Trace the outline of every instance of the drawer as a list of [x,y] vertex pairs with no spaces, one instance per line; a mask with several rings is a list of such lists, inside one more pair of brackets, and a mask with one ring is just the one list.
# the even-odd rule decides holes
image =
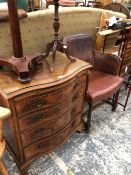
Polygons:
[[34,157],[40,156],[40,154],[46,154],[50,152],[64,143],[69,137],[79,126],[83,126],[83,124],[82,119],[80,114],[73,118],[73,119],[65,128],[58,133],[52,136],[45,139],[40,140],[36,142],[24,149],[24,153],[26,161],[27,160],[32,159]]
[[18,122],[20,130],[22,131],[31,127],[38,124],[38,123],[45,122],[52,120],[56,118],[62,114],[68,109],[75,103],[76,103],[80,100],[81,102],[83,95],[83,91],[84,93],[83,89],[82,89],[78,91],[69,98],[61,103],[50,108],[43,110],[27,115],[23,116],[18,119]]
[[42,122],[35,127],[33,127],[33,128],[29,130],[25,130],[21,135],[21,136],[23,147],[25,147],[35,141],[39,139],[43,139],[42,138],[50,136],[58,132],[64,128],[72,119],[75,116],[79,113],[81,112],[82,104],[82,100],[79,100],[72,108],[68,109],[65,113],[58,117],[54,120],[48,121],[50,122]]
[[35,97],[31,98],[28,98],[24,100],[16,101],[15,104],[17,115],[17,116],[21,116],[27,113],[37,111],[45,108],[50,107],[59,103],[65,100],[71,96],[74,92],[80,88],[83,88],[83,85],[85,81],[85,76],[83,76],[77,79],[67,86],[63,88],[58,89],[47,94],[43,95],[42,96],[42,92],[38,92],[38,93]]

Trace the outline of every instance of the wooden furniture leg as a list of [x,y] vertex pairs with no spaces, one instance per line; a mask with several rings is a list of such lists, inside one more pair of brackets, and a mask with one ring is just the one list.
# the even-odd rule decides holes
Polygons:
[[[130,82],[128,82],[127,87],[128,91],[126,99],[124,106],[124,111],[125,111],[128,101],[131,91],[131,86]],[[131,75],[128,80],[130,81]]]
[[118,99],[120,90],[117,90],[119,91],[115,94],[112,106],[112,111],[116,111],[116,110],[118,103]]

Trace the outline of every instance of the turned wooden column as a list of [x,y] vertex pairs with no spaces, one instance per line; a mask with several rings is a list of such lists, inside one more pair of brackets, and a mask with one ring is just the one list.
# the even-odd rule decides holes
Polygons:
[[9,0],[7,1],[8,3],[9,19],[10,24],[10,28],[11,32],[12,40],[13,47],[14,57],[19,58],[23,57],[23,52],[22,43],[20,29],[18,15],[16,7],[15,0]]

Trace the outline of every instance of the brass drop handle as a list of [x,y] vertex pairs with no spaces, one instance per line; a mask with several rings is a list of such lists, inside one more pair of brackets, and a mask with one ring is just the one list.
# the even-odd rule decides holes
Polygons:
[[75,116],[76,114],[76,110],[77,112],[76,107],[75,107],[73,108],[72,108],[71,112],[71,116]]
[[27,119],[27,123],[34,123],[38,121],[41,121],[45,116],[42,114],[38,114],[40,115],[36,115],[32,117],[31,115],[31,117]]
[[44,131],[44,128],[40,128],[36,129],[32,135],[32,137],[37,137],[37,135]]
[[73,87],[74,91],[78,86],[78,82],[76,82]]
[[45,104],[47,103],[42,99],[38,99],[33,101],[33,106],[38,108],[44,105]]
[[45,130],[44,129],[44,128],[39,128],[34,132],[36,133],[40,133]]
[[37,146],[38,149],[42,149],[42,148],[47,146],[47,144],[45,143],[41,143],[38,145]]
[[74,120],[71,125],[73,128],[76,124],[76,121]]
[[79,98],[79,93],[76,93],[72,98],[72,102],[73,102],[77,99]]

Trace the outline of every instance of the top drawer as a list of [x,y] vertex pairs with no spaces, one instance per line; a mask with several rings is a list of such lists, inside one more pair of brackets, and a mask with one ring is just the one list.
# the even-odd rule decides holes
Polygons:
[[[31,97],[29,92],[29,97],[27,92],[26,97],[24,95],[24,99],[22,99],[18,100],[18,101],[14,99],[15,100],[15,104],[16,108],[17,116],[21,116],[25,114],[25,113],[32,112],[36,111],[42,108],[42,109],[48,107],[55,105],[58,103],[59,103],[71,96],[73,92],[74,92],[80,88],[83,88],[83,85],[85,81],[86,77],[84,74],[83,76],[75,78],[67,84],[66,82],[65,86],[64,86],[60,88],[58,86],[58,88],[47,93],[45,93],[43,89],[36,92],[37,91],[32,92],[32,96]],[[33,95],[34,92],[34,97]]]

